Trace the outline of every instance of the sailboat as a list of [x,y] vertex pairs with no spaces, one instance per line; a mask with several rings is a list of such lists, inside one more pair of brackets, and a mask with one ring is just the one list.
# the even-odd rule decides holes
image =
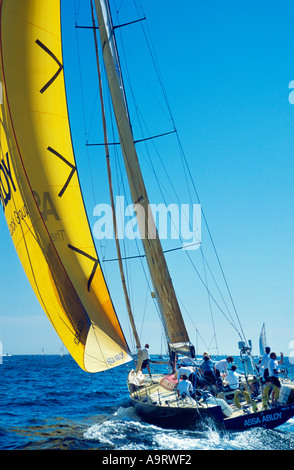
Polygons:
[[[1,201],[12,239],[27,276],[39,301],[64,345],[80,367],[87,372],[96,373],[131,362],[133,358],[114,306],[102,269],[85,209],[73,146],[67,106],[63,66],[60,0],[28,0],[24,3],[17,0],[1,0],[1,60],[0,77],[3,89],[0,135],[1,141]],[[152,297],[156,299],[165,334],[171,367],[170,373],[147,375],[141,371],[142,349],[127,291],[124,287],[125,299],[138,354],[137,366],[129,372],[127,379],[131,402],[138,412],[147,418],[157,420],[163,426],[174,419],[186,422],[208,416],[212,417],[229,429],[247,429],[254,426],[274,427],[284,422],[294,415],[293,395],[284,403],[272,407],[268,400],[257,403],[251,398],[248,380],[241,384],[234,407],[226,402],[226,397],[213,396],[205,386],[199,389],[195,399],[178,397],[175,386],[181,379],[175,377],[175,366],[178,356],[184,356],[195,365],[195,350],[185,325],[152,214],[148,211],[149,200],[138,158],[130,120],[112,19],[108,0],[94,0],[103,59],[133,205],[143,207],[145,218],[138,217],[138,224],[153,288]],[[99,59],[97,53],[97,60],[105,149],[111,198],[111,173],[109,161],[109,146],[103,100]],[[119,244],[116,236],[118,258],[123,287],[125,282]],[[94,7],[92,3],[93,29],[97,43]],[[243,354],[251,352],[244,341]],[[246,398],[246,403],[240,403],[239,394]]]
[[259,342],[259,353],[261,357],[265,354],[265,349],[267,345],[266,332],[265,328],[265,324],[263,322],[262,328],[260,333]]

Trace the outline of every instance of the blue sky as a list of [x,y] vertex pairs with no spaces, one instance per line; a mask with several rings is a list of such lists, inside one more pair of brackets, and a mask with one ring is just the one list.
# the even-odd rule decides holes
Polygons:
[[[172,113],[223,268],[246,336],[253,341],[254,353],[258,353],[258,338],[262,323],[266,323],[268,341],[273,350],[290,354],[289,344],[294,338],[293,241],[294,107],[289,100],[289,84],[294,78],[294,2],[221,0],[187,2],[182,6],[174,0],[144,2],[143,6]],[[91,66],[92,31],[75,31],[73,24],[75,17],[74,2],[63,0],[63,10],[66,14],[64,26],[64,61],[74,144],[92,228],[96,220],[92,215],[95,204],[103,199],[105,165],[102,148],[85,148],[85,141],[102,142],[98,103],[94,108],[97,87],[94,57]],[[1,269],[0,293],[1,297],[0,336],[4,351],[14,354],[40,353],[43,347],[47,353],[58,353],[61,343],[35,298],[18,260],[2,213],[0,217]],[[138,105],[153,134],[171,131],[172,127],[164,102],[160,100],[161,107],[147,92],[153,85],[154,76],[149,71],[150,60],[137,37],[141,31],[141,25],[133,25],[117,31],[123,34],[126,42],[125,50],[130,56],[129,71],[134,78],[133,90],[138,100]],[[186,322],[192,339],[202,353],[211,339],[211,322],[206,293],[191,272],[182,267],[179,253],[166,255],[175,287],[193,319]],[[150,343],[151,353],[160,351],[161,335],[154,314],[143,309],[142,294],[138,294],[133,280],[135,306],[139,295],[139,317],[145,316],[146,332],[142,334],[142,341]],[[165,164],[170,168],[172,179],[186,203],[185,182],[181,179],[172,140],[161,139],[157,142]],[[215,311],[214,316],[220,353],[237,353],[238,337],[219,313]],[[129,338],[123,297],[115,268],[104,263],[109,287],[114,283],[113,301]],[[136,19],[130,1],[121,2],[121,23]],[[153,180],[146,183],[152,202],[162,202]],[[83,11],[87,2],[83,1],[79,7],[78,24],[90,24]],[[209,241],[203,222],[202,247],[210,255]],[[92,191],[87,183],[90,162],[95,168]],[[132,108],[130,93],[126,78],[131,115],[134,119],[134,132],[137,132],[136,110]],[[86,51],[79,57],[74,53],[78,33],[79,48],[86,47]],[[193,252],[194,264],[201,266],[200,250]],[[142,158],[143,172],[152,178],[147,161]],[[107,257],[103,247],[98,243],[98,251]],[[195,326],[205,340],[205,345],[196,333]],[[85,83],[81,87],[79,66]],[[83,106],[88,109],[83,115]]]

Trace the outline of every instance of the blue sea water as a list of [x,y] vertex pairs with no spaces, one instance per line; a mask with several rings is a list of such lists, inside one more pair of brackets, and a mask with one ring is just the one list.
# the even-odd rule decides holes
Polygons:
[[274,430],[268,430],[257,428],[241,432],[220,431],[213,422],[204,424],[199,428],[185,430],[165,429],[147,423],[137,416],[130,404],[126,382],[126,375],[131,366],[127,365],[113,370],[97,374],[87,374],[77,366],[70,356],[21,356],[3,357],[3,362],[0,366],[0,450],[100,450],[113,452],[118,451],[155,451],[234,450],[287,450],[294,449],[294,419],[290,419],[287,423]]

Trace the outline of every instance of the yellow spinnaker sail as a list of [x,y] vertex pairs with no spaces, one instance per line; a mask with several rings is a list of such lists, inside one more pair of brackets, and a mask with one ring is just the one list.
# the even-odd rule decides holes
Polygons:
[[0,0],[1,10],[1,53],[0,78],[3,88],[3,103],[1,107],[0,124],[0,196],[11,235],[19,257],[32,286],[42,306],[67,349],[81,367],[90,372],[95,372],[119,365],[130,360],[129,351],[107,289],[93,241],[83,203],[72,145],[66,101],[61,40],[60,0]]

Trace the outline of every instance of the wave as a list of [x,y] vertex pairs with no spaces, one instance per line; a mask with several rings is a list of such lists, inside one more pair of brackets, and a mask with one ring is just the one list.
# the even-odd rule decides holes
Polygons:
[[144,422],[136,413],[135,408],[131,407],[121,407],[110,417],[102,422],[96,423],[88,428],[83,435],[86,440],[92,442],[98,449],[111,450],[207,450],[279,450],[292,449],[294,445],[294,418],[284,425],[274,430],[266,430],[262,428],[256,428],[243,432],[235,432],[220,430],[212,420],[203,421],[201,428],[185,430],[164,429]]

